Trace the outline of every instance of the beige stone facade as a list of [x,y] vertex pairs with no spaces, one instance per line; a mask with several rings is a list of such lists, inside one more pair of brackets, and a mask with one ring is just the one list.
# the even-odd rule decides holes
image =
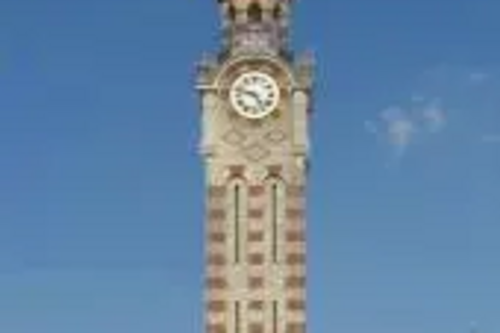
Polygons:
[[[311,64],[308,58],[295,61],[281,43],[264,45],[257,43],[252,47],[234,52],[235,45],[225,44],[216,59],[205,59],[199,66],[198,88],[201,100],[202,135],[200,147],[206,169],[206,276],[205,283],[206,333],[304,333],[306,325],[306,251],[305,196],[309,143],[308,136],[308,118],[311,101]],[[281,91],[279,105],[270,115],[260,119],[248,119],[236,113],[228,98],[228,92],[236,77],[250,71],[259,71],[272,76],[278,83]],[[290,1],[270,0],[224,0],[218,2],[223,12],[223,29],[229,29],[233,39],[245,37],[235,35],[255,32],[248,25],[270,24],[277,28],[269,30],[270,34],[283,34],[285,15],[289,11]],[[256,9],[258,4],[260,16],[247,11]],[[260,36],[271,39],[276,36]]]

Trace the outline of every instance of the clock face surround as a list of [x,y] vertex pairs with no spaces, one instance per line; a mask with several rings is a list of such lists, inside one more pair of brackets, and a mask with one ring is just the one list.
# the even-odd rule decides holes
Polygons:
[[260,119],[266,117],[275,110],[278,105],[280,98],[280,90],[276,81],[268,74],[258,71],[251,71],[242,74],[235,79],[231,85],[229,95],[232,106],[237,113],[245,118],[254,119]]

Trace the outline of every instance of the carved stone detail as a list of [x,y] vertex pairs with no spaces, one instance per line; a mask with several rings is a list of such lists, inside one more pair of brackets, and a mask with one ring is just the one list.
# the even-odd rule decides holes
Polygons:
[[271,131],[264,135],[264,138],[269,142],[273,144],[277,144],[281,143],[287,138],[286,134],[282,131],[278,129],[275,129]]
[[256,162],[258,162],[269,156],[271,151],[264,146],[258,143],[255,143],[245,148],[245,152],[244,153],[247,158],[251,161]]
[[240,146],[244,143],[246,139],[246,135],[239,131],[235,129],[231,129],[223,135],[222,139],[228,144],[232,146]]

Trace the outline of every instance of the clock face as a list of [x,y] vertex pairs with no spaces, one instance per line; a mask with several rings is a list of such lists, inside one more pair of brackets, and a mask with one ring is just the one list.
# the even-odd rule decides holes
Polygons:
[[230,100],[233,107],[237,113],[247,118],[254,119],[259,119],[271,114],[276,108],[280,98],[280,91],[277,83],[270,75],[256,71],[241,74],[233,83],[230,89]]

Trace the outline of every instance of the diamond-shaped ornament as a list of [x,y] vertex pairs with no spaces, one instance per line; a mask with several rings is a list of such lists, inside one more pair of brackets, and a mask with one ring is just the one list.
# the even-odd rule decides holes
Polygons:
[[241,146],[244,142],[246,139],[246,135],[234,129],[232,129],[228,131],[228,132],[224,134],[223,139],[225,142],[233,146]]
[[268,141],[274,144],[278,144],[282,142],[286,139],[286,135],[283,131],[279,130],[273,130],[266,134],[265,137]]
[[245,149],[244,153],[247,158],[252,161],[257,162],[265,158],[270,155],[270,151],[269,150],[258,143],[255,143],[245,148]]

